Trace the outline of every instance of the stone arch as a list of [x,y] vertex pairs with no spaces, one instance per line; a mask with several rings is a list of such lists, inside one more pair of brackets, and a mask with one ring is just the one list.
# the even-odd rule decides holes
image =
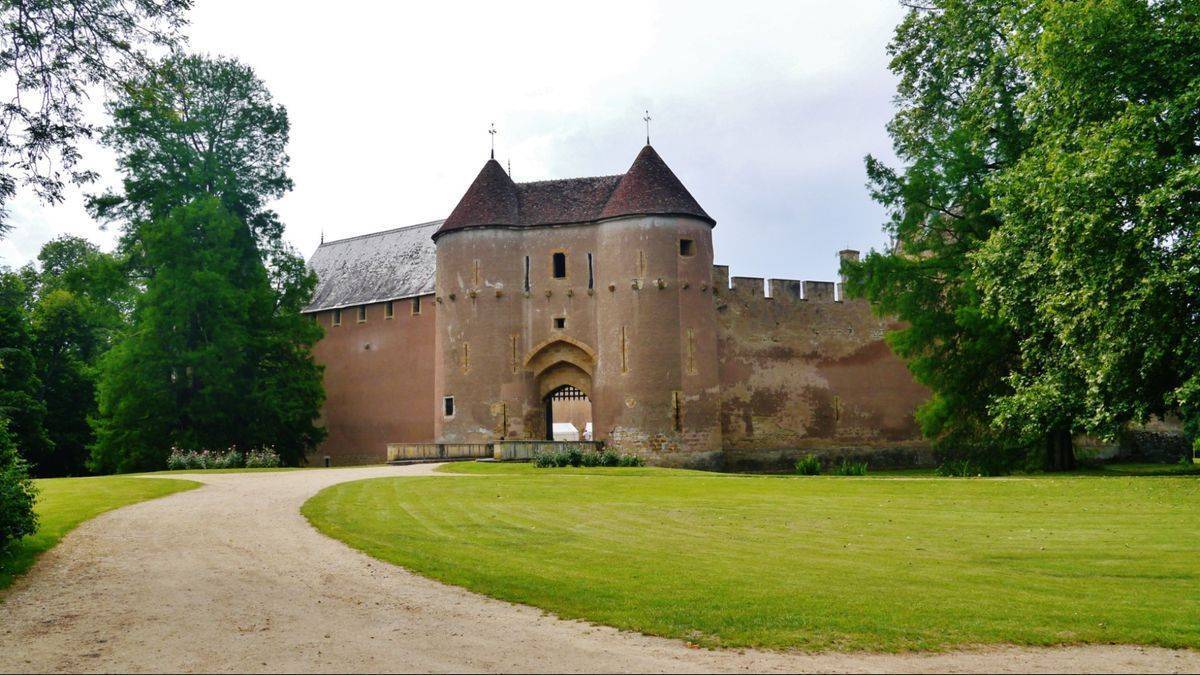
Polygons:
[[[595,370],[595,352],[585,344],[567,336],[558,336],[543,342],[531,349],[524,361],[524,365],[539,380],[543,374],[561,364],[567,364],[585,373],[589,382]],[[586,390],[591,390],[589,385]]]
[[591,376],[576,365],[565,362],[559,362],[542,371],[537,377],[538,390],[539,398],[544,399],[559,389],[565,386],[571,386],[583,392],[589,399],[592,397]]

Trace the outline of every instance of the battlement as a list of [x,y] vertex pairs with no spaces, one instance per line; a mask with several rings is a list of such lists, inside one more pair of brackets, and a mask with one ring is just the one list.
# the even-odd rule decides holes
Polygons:
[[842,302],[844,298],[841,282],[785,279],[767,279],[760,277],[729,276],[729,266],[713,265],[713,278],[714,288],[718,294],[727,292],[738,297],[789,302]]
[[[844,302],[843,282],[783,279],[765,279],[761,277],[730,277],[728,265],[713,265],[713,277],[714,291],[718,293],[726,292],[749,299],[756,298],[789,302]],[[845,249],[838,252],[839,259],[857,261],[860,257],[859,251],[851,249]]]

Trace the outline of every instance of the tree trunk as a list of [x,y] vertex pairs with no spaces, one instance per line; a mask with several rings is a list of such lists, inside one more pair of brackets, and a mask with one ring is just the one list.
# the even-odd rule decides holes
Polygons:
[[1060,429],[1052,432],[1047,436],[1046,443],[1045,471],[1070,471],[1076,469],[1076,460],[1074,455],[1072,434],[1069,429]]

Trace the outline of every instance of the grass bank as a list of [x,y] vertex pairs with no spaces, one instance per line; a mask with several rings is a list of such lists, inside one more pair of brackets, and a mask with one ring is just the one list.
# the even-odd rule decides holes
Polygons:
[[18,541],[6,554],[0,555],[0,590],[8,587],[16,576],[28,570],[40,554],[56,545],[67,533],[83,522],[113,509],[139,502],[198,487],[199,483],[184,480],[143,478],[128,476],[101,476],[95,477],[42,479],[34,481],[40,491],[35,507],[39,520],[38,531]]
[[525,465],[462,465],[447,470],[496,474],[485,477],[384,478],[342,484],[324,490],[303,506],[303,512],[318,529],[374,556],[431,577],[506,600],[538,606],[561,615],[713,646],[860,650],[938,649],[983,643],[1049,644],[1111,642],[1200,647],[1200,516],[1200,482],[1191,477],[1072,476],[973,480],[926,478],[751,477],[641,469],[534,469]]

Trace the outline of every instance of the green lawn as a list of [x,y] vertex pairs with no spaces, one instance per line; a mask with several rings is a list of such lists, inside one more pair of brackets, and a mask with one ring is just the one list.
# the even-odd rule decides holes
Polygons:
[[199,483],[184,480],[143,478],[128,476],[101,476],[97,477],[44,479],[34,481],[40,490],[35,508],[39,518],[39,527],[36,533],[19,541],[8,554],[0,557],[0,590],[12,584],[14,577],[26,571],[34,562],[37,556],[57,544],[65,534],[83,522],[115,508],[197,487]]
[[1114,642],[1200,648],[1200,481],[1192,477],[1079,476],[988,479],[785,477],[753,477],[643,469],[534,469],[526,465],[455,464],[448,470],[497,475],[374,479],[332,486],[305,504],[302,512],[322,531],[372,555],[423,574],[499,598],[541,607],[558,614],[714,646],[858,650],[938,649],[980,643],[1044,644]]

